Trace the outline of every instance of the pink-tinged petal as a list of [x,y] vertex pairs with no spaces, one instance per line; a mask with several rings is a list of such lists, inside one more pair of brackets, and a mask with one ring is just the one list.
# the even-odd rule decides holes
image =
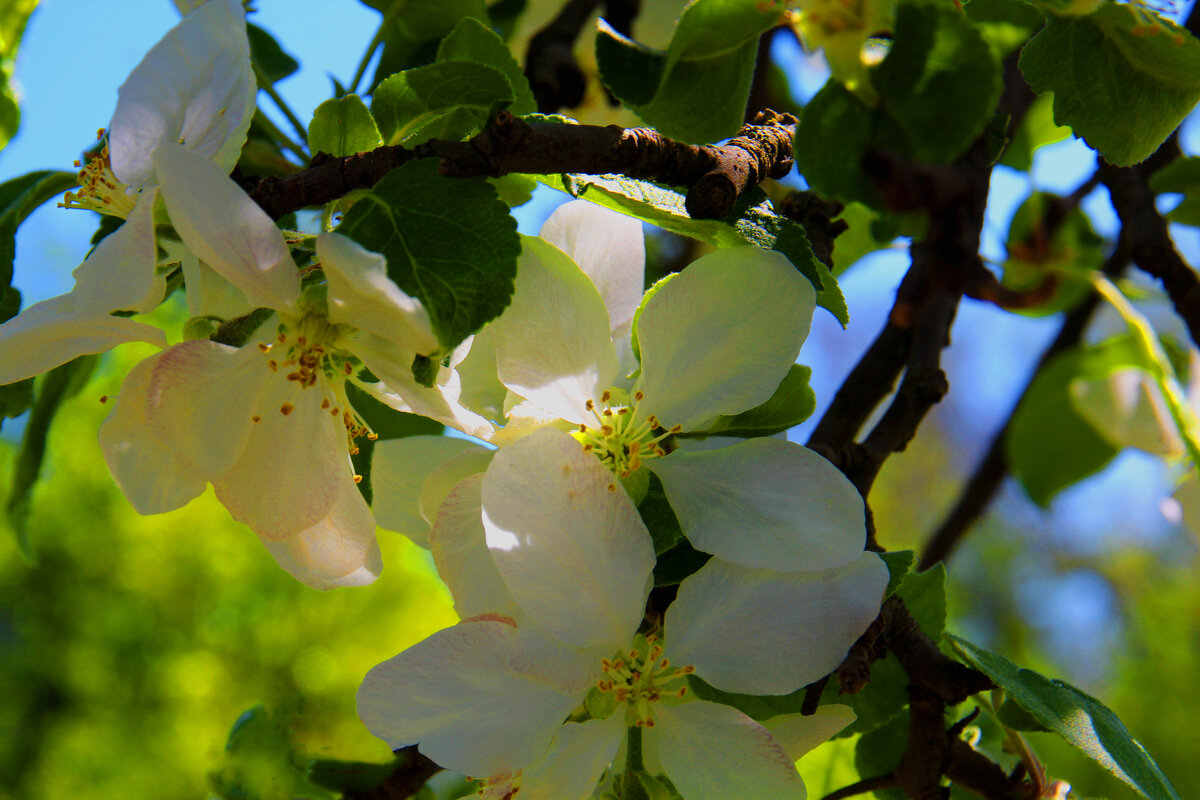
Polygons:
[[353,351],[371,372],[381,379],[381,385],[362,387],[378,400],[397,410],[425,416],[473,436],[487,439],[494,427],[491,423],[463,406],[459,401],[461,386],[454,371],[441,367],[437,381],[430,387],[421,386],[412,376],[412,364],[415,353],[387,340],[368,333],[360,333],[353,343]]
[[638,406],[657,416],[667,428],[679,424],[685,431],[716,415],[740,413],[769,399],[792,366],[808,332],[815,304],[815,293],[810,283],[783,254],[753,246],[717,250],[696,260],[646,299],[636,325],[642,364],[641,389],[646,399]]
[[182,144],[205,159],[213,160],[226,175],[231,171],[240,154],[255,107],[256,91],[242,6],[237,0],[210,0],[183,19],[154,45],[118,90],[118,101],[109,129],[109,146],[113,172],[121,181],[136,188],[154,180],[153,153],[163,143]]
[[642,224],[639,220],[585,200],[574,200],[559,206],[546,221],[539,234],[540,238],[556,246],[575,262],[595,285],[608,311],[611,331],[614,335],[623,328],[626,333],[643,295],[644,283],[645,248]]
[[378,577],[383,567],[372,514],[347,473],[336,502],[327,516],[312,526],[284,539],[276,540],[262,537],[262,542],[281,567],[307,586],[322,590],[347,586],[369,585]]
[[521,800],[586,800],[592,796],[599,780],[616,755],[626,730],[623,714],[615,714],[603,720],[589,720],[579,724],[568,723],[561,726],[548,755],[521,771],[518,781]]
[[846,566],[819,572],[782,572],[765,569],[748,569],[715,558],[681,583],[676,600],[669,606],[664,624],[668,654],[674,663],[693,665],[701,678],[723,691],[760,695],[788,694],[828,674],[841,663],[849,649],[877,616],[890,573],[875,553],[864,553],[858,560]]
[[72,294],[66,294],[34,304],[0,325],[0,385],[4,385],[43,373],[82,355],[104,352],[123,343],[139,341],[162,347],[167,347],[165,335],[156,327],[124,318],[105,315],[81,316],[75,312],[76,297]]
[[482,519],[480,491],[483,475],[473,475],[463,480],[446,497],[439,510],[430,537],[430,547],[438,573],[449,589],[454,601],[455,612],[463,619],[490,614],[499,614],[519,620],[523,615],[499,573],[486,542]]
[[700,701],[672,707],[662,706],[655,709],[656,726],[650,734],[656,739],[658,755],[667,776],[686,800],[727,800],[731,798],[753,798],[757,800],[805,800],[806,790],[792,760],[781,745],[765,727],[732,707]]
[[225,473],[237,460],[249,439],[254,415],[259,414],[270,383],[283,376],[269,371],[266,358],[252,346],[238,349],[206,340],[198,340],[173,346],[155,361],[148,392],[148,418],[156,434],[180,457],[189,462],[196,471],[211,480]]
[[461,454],[482,448],[465,440],[442,436],[412,436],[376,442],[372,455],[371,476],[374,498],[372,508],[379,527],[403,534],[422,547],[427,547],[431,521],[422,514],[419,502],[421,492],[427,478],[442,464]]
[[234,519],[244,523],[265,538],[282,539],[314,526],[329,515],[347,488],[357,495],[358,491],[347,479],[352,473],[341,415],[334,417],[322,405],[323,398],[316,387],[305,389],[273,373],[255,415],[261,420],[252,424],[250,435],[238,459],[227,472],[212,481],[218,498],[227,508]]
[[148,418],[148,393],[155,361],[163,356],[161,352],[140,362],[127,373],[109,415],[99,430],[99,443],[109,470],[129,501],[140,514],[156,514],[180,508],[204,491],[207,481],[179,458],[155,435]]
[[829,704],[818,707],[812,715],[796,714],[779,715],[766,720],[763,724],[781,745],[789,758],[794,762],[826,741],[856,720],[856,714],[850,706],[839,704]]
[[428,314],[419,300],[403,292],[387,275],[387,262],[383,255],[367,250],[349,238],[335,233],[324,232],[317,239],[316,252],[328,284],[329,321],[343,323],[401,344],[408,350],[422,354],[436,353],[439,348]]
[[516,626],[499,621],[465,621],[435,634],[369,671],[357,695],[358,714],[368,729],[394,749],[419,743],[421,752],[442,766],[467,774],[481,776],[513,772],[543,757],[566,715],[582,701],[582,696],[562,692],[560,687],[514,667],[512,658],[520,643]]
[[523,237],[512,305],[493,323],[499,379],[512,391],[546,411],[576,424],[592,418],[585,406],[589,399],[597,399],[612,383],[618,372],[617,355],[612,341],[607,309],[594,284],[562,251],[538,239]]
[[666,458],[649,461],[648,466],[657,474],[684,533],[696,548],[746,567],[767,567],[784,571],[829,569],[856,560],[863,550],[866,535],[864,507],[860,494],[841,472],[815,452],[795,443],[760,437],[708,452],[674,452]]
[[299,273],[279,230],[262,209],[214,163],[176,144],[165,143],[156,150],[154,159],[161,184],[162,195],[172,222],[186,246],[224,278],[239,288],[252,305],[286,311],[294,307],[300,291]]
[[567,433],[544,428],[497,452],[483,480],[483,520],[488,545],[500,571],[517,602],[538,624],[563,641],[578,647],[627,642],[641,623],[655,557],[650,537],[637,511],[615,477]]
[[71,293],[76,296],[76,310],[80,315],[103,317],[115,311],[150,312],[163,301],[166,280],[156,274],[157,252],[153,213],[157,190],[142,192],[126,222],[99,243],[89,257],[73,271],[75,285]]

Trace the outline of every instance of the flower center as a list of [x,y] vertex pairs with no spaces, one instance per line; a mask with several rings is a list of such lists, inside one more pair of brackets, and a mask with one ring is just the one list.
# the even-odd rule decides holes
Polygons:
[[485,800],[511,800],[519,793],[521,786],[521,770],[513,773],[503,773],[491,776],[485,779],[481,779],[481,786],[476,790],[476,794]]
[[694,666],[673,667],[663,655],[663,649],[654,635],[646,636],[637,634],[633,646],[627,653],[619,653],[612,659],[601,659],[601,668],[605,676],[596,683],[596,689],[603,694],[610,694],[616,703],[625,703],[627,722],[630,726],[649,728],[656,726],[650,704],[669,698],[680,699],[687,695],[686,676],[695,672]]
[[[108,147],[105,143],[98,152],[86,159],[86,163],[75,161],[75,167],[81,167],[77,180],[81,187],[78,192],[66,192],[59,207],[93,210],[103,214],[125,218],[132,212],[136,201],[136,193],[129,193],[125,184],[112,173]],[[104,129],[97,131],[97,138],[103,141]]]
[[[324,314],[309,311],[298,319],[280,321],[274,343],[259,342],[258,350],[267,357],[266,367],[273,372],[284,372],[287,380],[297,383],[302,390],[318,386],[323,398],[320,406],[336,419],[340,417],[346,431],[348,450],[352,456],[360,451],[354,440],[364,436],[373,441],[379,438],[353,407],[346,394],[345,385],[362,365],[361,361],[345,348],[351,337],[352,329],[345,325],[330,323]],[[278,411],[285,416],[291,414],[295,407],[285,402]],[[278,350],[283,351],[280,359]]]
[[671,435],[682,431],[679,425],[656,434],[661,428],[659,420],[652,414],[639,423],[636,405],[644,398],[640,391],[634,393],[633,403],[625,405],[614,403],[613,390],[606,390],[601,396],[599,405],[590,398],[585,405],[597,420],[595,425],[581,424],[576,437],[583,445],[585,451],[593,453],[618,477],[627,478],[641,467],[645,460],[667,455],[661,442]]

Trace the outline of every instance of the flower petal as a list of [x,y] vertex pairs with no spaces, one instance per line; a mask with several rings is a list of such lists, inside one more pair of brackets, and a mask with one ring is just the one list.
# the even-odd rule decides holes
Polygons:
[[250,435],[239,457],[228,472],[213,480],[216,495],[235,519],[246,524],[262,536],[273,539],[290,537],[317,524],[331,514],[344,491],[358,492],[352,481],[346,481],[352,472],[342,423],[320,406],[324,398],[315,388],[304,389],[276,374],[272,375],[254,413],[261,421],[252,424]]
[[424,482],[438,466],[463,453],[482,448],[464,440],[450,437],[425,435],[377,441],[372,455],[371,481],[376,490],[372,508],[376,520],[380,527],[403,534],[422,547],[428,547],[430,523],[421,513],[419,499]]
[[798,444],[760,437],[708,452],[673,452],[667,457],[646,463],[658,475],[683,532],[696,548],[746,567],[768,567],[780,570],[821,570],[849,563],[861,554],[865,541],[865,519],[862,498],[845,476],[820,455]]
[[406,294],[388,277],[386,257],[367,250],[349,238],[335,233],[323,232],[317,239],[316,252],[328,284],[329,321],[336,323],[344,323],[400,344],[418,354],[436,353],[439,348],[428,314],[420,301]]
[[548,754],[542,759],[522,770],[519,783],[521,800],[586,800],[592,796],[598,781],[617,753],[626,729],[623,714],[615,714],[603,720],[589,720],[579,724],[569,723],[561,726]]
[[765,727],[734,708],[702,701],[672,707],[660,705],[654,712],[658,722],[652,734],[657,741],[658,756],[667,776],[686,800],[726,800],[730,798],[753,798],[757,800],[805,800],[806,790],[792,760],[781,745]]
[[460,378],[462,387],[461,402],[468,408],[489,419],[502,420],[504,404],[508,391],[497,375],[494,328],[489,324],[472,337],[465,355],[455,368]]
[[637,332],[642,362],[641,389],[646,398],[640,406],[653,413],[668,427],[679,424],[686,430],[716,415],[738,413],[769,400],[793,363],[807,335],[815,305],[815,293],[809,281],[781,253],[754,247],[721,249],[701,257],[647,298],[638,319]]
[[812,715],[797,714],[780,715],[766,720],[763,724],[781,745],[789,758],[794,762],[824,742],[856,720],[856,714],[850,706],[839,704],[829,704],[818,707]]
[[433,635],[373,669],[367,675],[357,694],[358,713],[367,728],[394,748],[420,743],[420,751],[444,767],[472,775],[491,775],[516,771],[543,756],[565,717],[583,698],[566,689],[575,689],[522,671],[512,660],[521,640],[516,626],[500,621],[464,621]]
[[336,501],[324,519],[292,536],[277,541],[262,536],[262,542],[281,567],[307,586],[322,590],[339,587],[368,585],[378,577],[382,569],[382,560],[376,537],[375,524],[370,510],[347,473]]
[[497,452],[483,482],[483,520],[489,546],[502,576],[521,607],[550,633],[577,647],[628,642],[642,618],[655,558],[650,537],[637,511],[613,475],[569,435],[553,429],[542,429]]
[[162,240],[159,245],[168,252],[168,258],[179,263],[184,279],[189,314],[193,317],[209,316],[227,320],[242,316],[253,310],[242,291],[220,276],[179,241]]
[[242,290],[248,301],[256,306],[285,311],[293,308],[300,291],[299,273],[279,230],[263,210],[214,163],[178,145],[168,142],[158,147],[154,159],[168,213],[184,244],[224,278]]
[[496,451],[481,447],[476,447],[450,459],[433,471],[425,481],[419,496],[418,503],[421,516],[431,524],[435,522],[439,510],[447,495],[464,479],[473,475],[481,475],[487,470]]
[[641,221],[586,200],[574,200],[559,206],[545,222],[539,234],[540,238],[556,246],[577,264],[595,285],[608,311],[611,331],[615,334],[622,328],[628,329],[642,297],[644,286],[645,245]]
[[789,694],[827,674],[839,665],[854,642],[877,616],[890,573],[875,553],[864,553],[855,563],[823,572],[782,572],[764,569],[748,569],[715,558],[681,583],[676,600],[669,606],[664,624],[668,651],[673,662],[694,665],[701,678],[723,691],[761,695]]
[[173,453],[155,434],[148,418],[148,393],[156,360],[165,354],[158,353],[136,364],[127,374],[109,415],[99,430],[99,443],[109,470],[129,501],[139,514],[156,514],[180,508],[205,490],[207,481]]
[[82,355],[104,352],[126,342],[142,341],[161,347],[167,347],[165,335],[159,328],[125,318],[105,315],[85,317],[75,313],[76,295],[66,294],[36,303],[0,325],[0,385],[6,385],[47,371]]
[[487,546],[483,525],[480,493],[483,475],[479,474],[465,478],[446,497],[439,510],[430,538],[430,546],[438,573],[449,589],[454,601],[455,612],[463,619],[490,614],[500,614],[520,620],[522,613],[499,572]]
[[588,399],[598,399],[603,390],[610,386],[618,371],[617,355],[611,337],[607,311],[596,288],[586,275],[558,249],[538,239],[523,237],[513,302],[502,316],[494,322],[498,377],[509,389],[556,416],[577,424],[592,418],[585,406]]
[[109,128],[109,145],[113,174],[134,189],[154,180],[153,153],[162,143],[183,144],[200,156],[215,161],[224,174],[230,173],[240,154],[255,107],[257,89],[251,68],[249,46],[241,3],[236,0],[210,0],[182,20],[154,45],[118,90],[118,101]]
[[157,275],[155,270],[157,255],[153,213],[157,190],[142,192],[125,223],[99,243],[89,257],[72,272],[76,283],[71,293],[76,296],[76,310],[80,315],[103,317],[115,311],[130,310],[142,313],[149,312],[162,302],[165,289],[165,279]]

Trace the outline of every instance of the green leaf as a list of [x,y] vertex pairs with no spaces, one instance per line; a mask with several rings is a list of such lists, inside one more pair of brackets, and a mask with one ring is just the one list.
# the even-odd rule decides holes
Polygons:
[[913,550],[879,553],[889,570],[889,581],[885,593],[885,598],[894,594],[916,563],[916,555]]
[[858,202],[878,210],[883,205],[878,189],[861,168],[861,161],[871,144],[875,113],[841,83],[831,79],[820,89],[807,106],[798,126],[794,142],[794,157],[797,168],[812,188],[824,195],[847,202]]
[[865,256],[889,246],[895,237],[884,236],[878,239],[876,235],[877,224],[881,219],[880,214],[860,203],[852,202],[847,204],[838,219],[847,223],[849,227],[834,239],[832,275],[839,276]]
[[12,286],[8,286],[0,289],[0,323],[6,321],[16,315],[20,309],[21,297],[19,290]]
[[489,182],[497,191],[500,197],[511,209],[523,205],[532,199],[533,192],[537,185],[537,181],[529,175],[517,173],[513,173],[497,178],[488,178]]
[[1149,800],[1179,800],[1179,796],[1167,778],[1139,742],[1134,739],[1116,715],[1096,699],[1063,681],[1048,679],[1034,671],[1018,667],[1007,659],[948,633],[947,640],[966,663],[984,673],[1006,692],[1010,700],[1025,709],[1036,721],[1057,734]]
[[712,556],[710,554],[695,550],[686,539],[682,539],[674,546],[659,555],[653,571],[654,585],[659,586],[675,585],[704,566]]
[[1075,349],[1059,355],[1038,374],[1020,402],[1009,429],[1005,444],[1007,458],[1012,472],[1037,504],[1045,508],[1058,492],[1104,467],[1119,451],[1074,406],[1070,386],[1077,378],[1087,380],[1101,378],[1126,365],[1144,363],[1132,337],[1122,336],[1090,349]]
[[458,60],[474,62],[498,70],[508,81],[512,94],[513,101],[508,110],[517,116],[536,112],[537,106],[527,78],[507,45],[492,29],[477,19],[468,17],[461,20],[441,42],[437,55],[437,62]]
[[643,522],[649,531],[653,542],[656,555],[662,555],[684,539],[676,516],[667,499],[660,479],[651,472],[646,493],[638,507]]
[[1035,99],[1027,111],[1020,125],[1011,138],[999,163],[1021,171],[1029,171],[1033,165],[1033,157],[1036,150],[1043,146],[1065,140],[1071,136],[1071,129],[1055,124],[1053,114],[1053,93],[1047,93]]
[[965,7],[966,16],[974,23],[990,46],[996,58],[1001,61],[1024,44],[1044,23],[1044,15],[1024,0],[971,0]]
[[407,763],[407,759],[398,756],[390,762],[381,764],[370,762],[348,761],[333,759],[313,759],[308,766],[306,776],[309,781],[318,786],[344,793],[368,793],[380,786],[396,769]]
[[844,325],[848,323],[848,309],[836,281],[825,266],[813,254],[803,227],[778,213],[760,188],[741,196],[730,214],[720,220],[695,220],[685,210],[683,194],[650,182],[612,175],[593,176],[568,174],[536,176],[542,183],[645,221],[669,231],[719,247],[743,246],[749,244],[780,251],[810,280],[817,292],[817,303],[828,310]]
[[43,203],[76,185],[76,174],[63,171],[35,171],[0,184],[0,288],[9,286],[12,279],[12,267],[15,254],[15,235],[20,225],[31,212]]
[[456,60],[440,62],[403,71],[384,80],[376,89],[370,108],[385,142],[390,145],[404,144],[410,146],[431,138],[457,140],[477,131],[483,126],[492,107],[498,103],[510,103],[513,99],[513,90],[505,77],[499,70],[470,61]]
[[1021,291],[1035,290],[1049,280],[1055,281],[1053,291],[1037,306],[1016,311],[1027,315],[1040,316],[1072,308],[1091,292],[1091,273],[1102,268],[1105,259],[1104,240],[1093,230],[1086,214],[1077,207],[1072,207],[1063,214],[1062,198],[1035,191],[1019,207],[1011,222],[1006,246],[1008,255],[1001,281],[1004,286]]
[[12,85],[12,76],[21,39],[29,17],[36,7],[38,0],[10,0],[0,7],[0,151],[6,146],[19,127],[20,115],[17,98]]
[[[860,775],[865,778],[889,773],[899,766],[907,747],[909,722],[908,712],[904,712],[896,715],[884,725],[862,736],[855,744],[855,765]],[[903,790],[896,787],[873,790],[874,797],[878,800],[905,800],[906,796]]]
[[742,0],[693,0],[683,11],[666,53],[656,52],[624,37],[601,20],[596,44],[597,60],[605,84],[641,117],[669,137],[694,142],[711,142],[734,135],[742,124],[754,70],[759,36],[783,21],[783,5],[774,3],[749,3]]
[[18,453],[5,509],[16,534],[22,554],[29,560],[33,559],[32,545],[28,537],[27,523],[32,491],[40,474],[45,455],[50,427],[63,402],[78,393],[92,373],[98,361],[98,356],[89,355],[79,357],[44,374],[36,381],[36,394]]
[[347,156],[381,147],[383,140],[369,109],[357,95],[350,94],[338,99],[326,100],[317,107],[308,129],[308,142],[311,153],[324,152],[336,157]]
[[300,65],[291,55],[284,51],[273,36],[265,30],[251,23],[246,24],[252,60],[262,73],[272,84],[276,83],[293,74],[299,69]]
[[712,421],[703,431],[691,431],[676,435],[687,438],[704,437],[715,435],[742,437],[766,436],[785,431],[807,419],[815,409],[816,401],[815,394],[809,384],[811,368],[797,364],[793,365],[771,398],[761,405],[736,415],[721,416]]
[[741,711],[753,719],[760,722],[781,714],[797,713],[801,710],[807,690],[807,686],[787,695],[765,696],[758,696],[724,692],[711,686],[697,676],[693,674],[688,676],[689,687],[699,699],[731,706]]
[[273,715],[261,704],[245,711],[232,727],[220,764],[208,774],[209,787],[223,800],[273,800],[277,798],[303,797],[312,800],[332,799],[337,796],[308,781],[305,770],[296,765],[290,730],[282,715]]
[[392,12],[392,20],[383,31],[383,48],[370,87],[377,87],[386,78],[404,69],[433,61],[436,55],[437,42],[445,36],[466,16],[486,22],[489,16],[483,0],[362,0],[365,4],[385,14]]
[[511,298],[520,243],[513,217],[485,179],[449,179],[438,175],[436,159],[410,161],[387,175],[349,210],[338,230],[371,250],[385,254],[389,277],[407,293],[419,299],[425,307],[445,354],[504,310]]
[[1084,16],[1055,16],[1024,48],[1018,65],[1035,93],[1054,92],[1054,122],[1068,126],[1111,163],[1130,166],[1150,156],[1200,100],[1200,43],[1191,34],[1148,8],[1105,2],[1094,13]]
[[871,82],[880,95],[884,109],[907,135],[906,155],[921,162],[947,163],[959,156],[983,130],[992,117],[1002,84],[999,64],[980,33],[960,11],[947,4],[918,1],[897,4],[893,44],[886,57],[870,74]]
[[1167,213],[1168,221],[1193,226],[1200,226],[1200,157],[1190,156],[1177,159],[1151,176],[1149,184],[1153,191],[1167,193],[1182,193],[1184,196],[1180,204]]
[[[443,425],[425,417],[398,411],[382,403],[352,383],[346,383],[347,399],[360,417],[382,441],[416,435],[439,435],[444,429]],[[354,442],[359,452],[350,454],[355,473],[362,477],[357,486],[369,506],[373,501],[372,460],[375,441],[367,438],[359,438]]]
[[0,423],[6,418],[14,418],[25,412],[31,405],[33,401],[33,379],[29,378],[10,384],[0,386]]
[[897,595],[904,600],[905,605],[923,632],[936,642],[940,639],[945,630],[946,616],[946,571],[943,563],[939,563],[926,571],[908,573],[897,591]]
[[1017,731],[1048,732],[1050,730],[1037,721],[1032,714],[1010,699],[1006,699],[997,711],[997,716],[1000,722],[1009,728]]

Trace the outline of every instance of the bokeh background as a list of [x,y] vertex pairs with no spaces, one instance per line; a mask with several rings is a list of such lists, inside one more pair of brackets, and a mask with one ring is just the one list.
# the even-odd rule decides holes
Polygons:
[[[280,571],[263,548],[208,494],[178,512],[147,518],[135,514],[105,472],[95,433],[107,410],[98,398],[116,394],[125,370],[149,351],[132,344],[105,358],[89,384],[64,407],[51,432],[47,462],[28,517],[34,560],[25,560],[6,521],[0,518],[0,798],[177,798],[206,796],[209,774],[230,768],[224,749],[230,727],[243,712],[261,702],[296,755],[386,761],[389,751],[362,728],[354,714],[353,694],[367,668],[456,620],[426,553],[396,535],[380,532],[387,570],[371,587],[318,594]],[[1161,764],[1184,798],[1200,796],[1194,721],[1200,709],[1200,591],[1197,587],[1197,538],[1172,517],[1170,472],[1159,460],[1128,450],[1102,473],[1061,494],[1048,510],[1037,509],[1012,482],[950,563],[950,628],[1045,674],[1066,678],[1108,702]],[[904,454],[891,458],[871,496],[881,542],[891,550],[921,546],[1011,409],[1039,353],[1057,331],[1057,319],[1021,317],[968,301],[961,309],[946,363],[952,391]],[[67,168],[111,115],[117,88],[142,55],[179,17],[169,0],[44,0],[29,22],[15,68],[23,117],[19,133],[0,154],[0,182],[39,168]],[[331,76],[347,82],[378,23],[379,14],[356,0],[258,0],[254,22],[272,33],[303,65],[277,89],[302,121],[332,92]],[[800,360],[812,366],[820,410],[879,329],[907,263],[902,244],[862,259],[840,278],[853,318],[846,331],[821,310]],[[66,291],[97,223],[93,214],[48,206],[31,215],[18,236],[15,282],[28,304]],[[1080,142],[1068,140],[1039,150],[1032,175],[997,168],[985,234],[985,256],[1001,262],[1008,220],[1031,190],[1070,192],[1092,172],[1095,155]],[[1132,792],[1054,738],[1032,737],[1051,774],[1074,782],[1077,797],[1133,797]],[[810,98],[826,77],[820,60],[804,55],[789,36],[776,36],[771,51],[797,105]],[[807,757],[801,765],[814,798],[854,780],[852,740]],[[681,1],[651,3],[635,33],[650,44],[664,42]],[[518,214],[522,232],[534,233],[563,195],[542,189]],[[7,487],[24,419],[0,428],[0,487]],[[1100,233],[1113,232],[1116,221],[1103,189],[1083,203]],[[579,116],[585,121],[635,122],[615,115],[596,92]],[[681,244],[649,230],[651,260],[670,263]],[[1194,229],[1174,231],[1190,263],[1200,263],[1200,246]],[[1200,125],[1192,118],[1182,132],[1185,152],[1200,153]],[[531,2],[526,29],[534,28],[558,3]],[[1120,328],[1114,318],[1100,318],[1093,338]],[[181,325],[181,308],[158,311],[166,325]],[[286,122],[263,96],[263,106],[286,131]],[[804,442],[812,420],[791,436]],[[274,783],[282,798],[294,788]],[[1148,313],[1169,319],[1150,302]]]

